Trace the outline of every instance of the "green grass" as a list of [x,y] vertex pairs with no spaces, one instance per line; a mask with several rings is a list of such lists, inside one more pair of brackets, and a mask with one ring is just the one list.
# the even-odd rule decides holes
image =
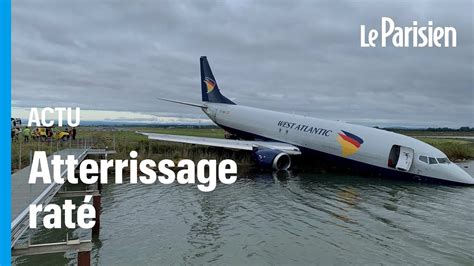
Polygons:
[[438,136],[442,137],[443,136],[474,136],[474,131],[443,131],[423,130],[411,130],[397,129],[395,130],[389,130],[397,133],[402,134],[404,135],[416,137],[421,136]]
[[474,159],[474,142],[469,140],[453,139],[432,138],[420,137],[418,139],[427,143],[437,148],[442,151],[447,155],[450,160],[454,161],[461,160]]
[[192,129],[176,128],[170,129],[144,128],[134,129],[132,130],[120,131],[112,132],[111,137],[107,137],[103,132],[87,132],[86,134],[93,138],[98,140],[98,146],[113,148],[118,152],[114,157],[118,159],[123,159],[128,157],[130,151],[134,150],[139,153],[139,159],[143,159],[148,158],[156,161],[164,159],[171,159],[175,161],[183,159],[191,159],[196,161],[205,158],[214,158],[218,160],[227,159],[232,159],[243,165],[251,164],[250,153],[243,151],[233,151],[226,149],[197,145],[158,141],[154,140],[150,140],[145,136],[135,133],[135,131],[141,131],[166,134],[169,134],[223,138],[224,136],[224,131],[220,129]]
[[[224,130],[216,128],[206,128],[202,129],[192,128],[123,128],[116,130],[111,130],[110,128],[92,127],[82,127],[78,129],[77,142],[94,140],[94,144],[93,148],[104,148],[113,149],[118,153],[108,157],[111,159],[125,159],[129,158],[129,152],[133,150],[137,151],[139,155],[138,159],[152,159],[156,161],[164,159],[171,159],[176,162],[182,159],[191,159],[197,161],[203,158],[214,158],[218,160],[229,159],[235,160],[238,164],[243,166],[252,164],[250,154],[244,151],[235,151],[214,147],[149,140],[146,136],[135,133],[137,131],[151,132],[155,133],[224,138]],[[43,150],[49,155],[58,150],[76,146],[75,142],[70,143],[61,141],[46,142],[32,141],[25,143],[20,140],[19,142],[13,142],[11,151],[12,161],[11,168],[13,172],[29,165],[30,161],[30,153],[36,150]]]
[[[125,159],[129,158],[129,152],[135,149],[139,154],[139,159],[149,158],[158,161],[164,159],[172,159],[176,161],[186,158],[198,161],[203,158],[213,158],[220,160],[229,158],[234,160],[240,165],[252,165],[250,154],[245,151],[235,151],[226,149],[196,145],[175,143],[150,140],[145,136],[135,133],[137,131],[167,134],[222,138],[224,137],[224,130],[217,128],[165,128],[143,127],[126,127],[122,128],[100,127],[80,127],[78,130],[78,140],[79,142],[85,139],[95,139],[95,148],[104,148],[115,149],[118,153],[110,158],[117,159]],[[61,141],[45,142],[39,142],[33,141],[29,143],[22,143],[20,139],[20,142],[13,142],[11,151],[12,161],[11,167],[12,171],[28,166],[30,159],[30,152],[37,150],[42,150],[46,151],[48,155],[58,150],[69,147],[70,143]],[[443,151],[453,161],[468,159],[474,159],[474,142],[466,140],[417,137],[421,140]],[[442,135],[444,132],[436,132]],[[427,133],[419,135],[431,135]]]

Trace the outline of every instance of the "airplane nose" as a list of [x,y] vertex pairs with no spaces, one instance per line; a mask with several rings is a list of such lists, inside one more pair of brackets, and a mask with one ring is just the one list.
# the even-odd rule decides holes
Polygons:
[[459,166],[453,163],[450,164],[450,170],[449,168],[450,175],[453,181],[465,184],[470,184],[470,185],[474,184],[474,177],[473,177]]

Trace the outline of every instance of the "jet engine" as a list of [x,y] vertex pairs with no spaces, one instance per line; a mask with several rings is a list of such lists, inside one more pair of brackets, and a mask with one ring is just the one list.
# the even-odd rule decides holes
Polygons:
[[291,165],[291,159],[289,155],[279,150],[270,149],[264,148],[260,148],[255,150],[253,154],[254,158],[261,167],[268,168],[272,168],[278,170],[287,170]]

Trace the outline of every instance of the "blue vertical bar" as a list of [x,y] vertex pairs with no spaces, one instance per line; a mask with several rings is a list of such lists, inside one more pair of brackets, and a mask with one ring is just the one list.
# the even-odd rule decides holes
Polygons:
[[10,235],[11,211],[11,148],[10,129],[11,101],[11,4],[10,0],[0,0],[0,147],[2,147],[0,154],[0,203],[1,207],[0,218],[0,265],[11,265]]

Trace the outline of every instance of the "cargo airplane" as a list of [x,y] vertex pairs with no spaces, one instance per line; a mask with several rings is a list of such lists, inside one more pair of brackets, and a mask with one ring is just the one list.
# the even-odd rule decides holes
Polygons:
[[414,178],[418,180],[427,180],[432,179],[446,181],[461,184],[474,184],[474,178],[457,165],[451,162],[443,152],[421,141],[410,137],[379,129],[336,121],[332,121],[238,105],[222,94],[205,56],[200,59],[202,103],[191,103],[167,99],[160,99],[167,101],[200,108],[211,120],[230,134],[232,138],[221,139],[200,137],[170,135],[138,132],[145,135],[150,139],[156,140],[214,146],[249,151],[261,167],[273,168],[277,170],[287,170],[291,165],[291,156],[311,156],[317,160],[324,160],[349,167],[385,176]]

